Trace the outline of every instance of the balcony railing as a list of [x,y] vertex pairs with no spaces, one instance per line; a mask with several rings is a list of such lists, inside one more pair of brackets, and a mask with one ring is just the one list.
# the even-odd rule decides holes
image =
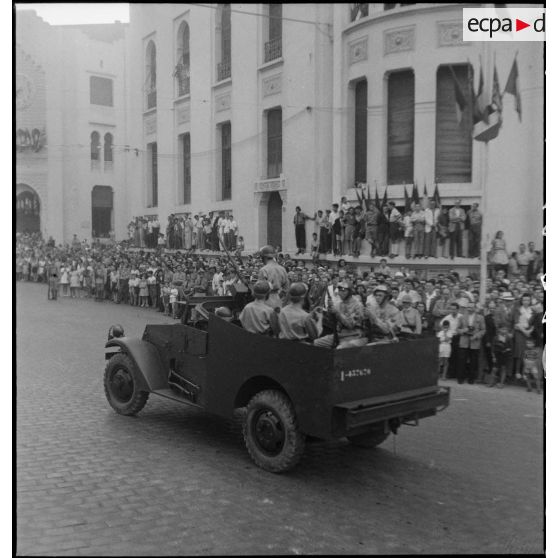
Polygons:
[[190,93],[190,79],[189,68],[179,63],[176,67],[175,73],[178,83],[178,92],[179,96],[186,95]]
[[91,159],[91,170],[99,171],[101,167],[100,162],[98,159]]
[[156,107],[157,101],[157,94],[156,90],[153,90],[147,93],[147,109],[150,109]]
[[282,41],[281,37],[278,37],[269,41],[265,43],[264,48],[264,62],[268,62],[276,59],[282,57]]
[[104,172],[112,172],[114,168],[112,160],[105,160],[104,163]]
[[230,60],[226,61],[225,61],[218,63],[217,68],[217,80],[220,81],[231,77],[231,64]]

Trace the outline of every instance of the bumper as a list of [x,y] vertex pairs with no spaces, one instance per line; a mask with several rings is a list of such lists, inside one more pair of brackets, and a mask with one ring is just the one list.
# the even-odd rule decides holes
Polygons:
[[449,395],[450,389],[446,387],[439,387],[434,391],[430,388],[423,389],[397,394],[397,398],[389,397],[379,397],[367,399],[336,405],[333,410],[333,430],[335,436],[344,436],[348,434],[358,433],[366,431],[369,426],[387,421],[391,419],[398,419],[402,422],[416,421],[421,418],[432,416],[446,408],[449,404]]

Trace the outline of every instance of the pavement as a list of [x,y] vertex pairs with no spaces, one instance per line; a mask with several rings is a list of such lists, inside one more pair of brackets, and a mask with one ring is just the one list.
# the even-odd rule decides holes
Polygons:
[[110,324],[122,323],[127,335],[140,336],[146,323],[171,323],[171,319],[151,310],[86,299],[47,300],[46,285],[17,283],[16,468],[16,551],[18,556],[81,555],[171,556],[186,555],[542,553],[544,549],[543,450],[544,397],[519,387],[496,389],[447,381],[452,390],[450,407],[435,417],[425,419],[416,427],[405,426],[376,450],[356,448],[344,440],[310,442],[298,467],[288,474],[272,475],[253,465],[243,445],[239,419],[226,420],[152,395],[143,411],[135,417],[118,416],[109,406],[103,393],[104,344]]

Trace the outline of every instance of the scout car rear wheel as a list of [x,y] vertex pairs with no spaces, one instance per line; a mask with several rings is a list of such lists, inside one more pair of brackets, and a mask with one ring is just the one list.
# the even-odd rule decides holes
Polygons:
[[109,403],[117,413],[125,415],[135,415],[144,407],[148,399],[149,393],[139,389],[138,382],[138,378],[139,372],[136,365],[129,356],[122,353],[118,353],[109,360],[106,366],[104,378],[104,387],[106,396]]
[[383,428],[361,434],[349,436],[347,436],[348,440],[353,444],[360,447],[369,448],[373,448],[381,444],[388,438],[389,434],[384,432]]
[[250,400],[247,406],[247,414],[243,431],[246,447],[252,459],[257,465],[270,472],[279,473],[287,471],[296,465],[300,459],[304,450],[305,436],[300,431],[297,424],[296,417],[292,404],[283,393],[273,390],[267,390],[258,393]]

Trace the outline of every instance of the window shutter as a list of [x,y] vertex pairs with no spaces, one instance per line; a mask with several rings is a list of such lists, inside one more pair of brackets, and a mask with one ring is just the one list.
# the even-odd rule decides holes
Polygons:
[[183,203],[187,204],[191,203],[191,159],[190,134],[185,134],[182,136],[183,140],[183,182]]
[[438,69],[437,76],[436,115],[436,143],[435,178],[437,182],[448,183],[456,183],[471,182],[472,176],[472,144],[471,127],[472,123],[471,114],[472,107],[471,90],[468,81],[468,67],[452,65],[452,68],[467,102],[467,106],[463,112],[461,125],[457,120],[454,78],[448,66],[443,66]]
[[367,118],[368,114],[367,109],[367,80],[362,80],[355,85],[355,151],[354,155],[355,159],[355,182],[367,182]]
[[282,32],[282,4],[269,4],[269,40],[280,39]]
[[273,178],[278,177],[282,171],[282,110],[280,109],[269,110],[267,114],[268,133],[267,144],[267,178]]
[[412,183],[414,175],[414,106],[415,102],[414,85],[414,73],[408,70],[390,74],[388,81],[388,169],[387,178],[388,184]]

